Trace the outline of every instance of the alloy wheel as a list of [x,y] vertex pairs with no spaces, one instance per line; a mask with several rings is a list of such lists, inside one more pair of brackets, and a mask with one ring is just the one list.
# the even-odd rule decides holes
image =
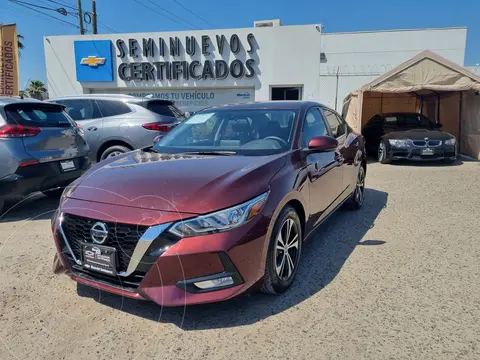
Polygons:
[[109,153],[106,158],[110,158],[115,157],[124,153],[120,151],[114,151],[110,153]]
[[297,266],[299,254],[299,243],[300,239],[299,234],[299,230],[295,222],[291,218],[287,218],[283,224],[276,238],[276,261],[275,266],[278,277],[283,281],[289,280]]
[[382,142],[381,141],[378,150],[378,160],[380,163],[383,159],[385,155],[386,150],[385,148],[385,144]]
[[355,194],[355,198],[356,202],[360,205],[362,205],[364,199],[365,179],[365,172],[363,166],[361,166],[358,173],[356,185]]

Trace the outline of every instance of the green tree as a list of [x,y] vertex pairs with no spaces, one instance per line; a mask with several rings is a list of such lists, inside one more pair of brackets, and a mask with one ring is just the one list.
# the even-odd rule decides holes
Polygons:
[[21,50],[23,50],[25,46],[24,45],[22,40],[24,40],[24,37],[22,35],[18,34],[17,33],[17,37],[18,51],[20,57],[21,55]]
[[32,80],[26,90],[29,96],[36,99],[42,100],[46,95],[47,90],[43,82],[39,80]]
[[24,97],[22,98],[28,97],[28,92],[24,90],[20,90],[19,92],[19,96]]

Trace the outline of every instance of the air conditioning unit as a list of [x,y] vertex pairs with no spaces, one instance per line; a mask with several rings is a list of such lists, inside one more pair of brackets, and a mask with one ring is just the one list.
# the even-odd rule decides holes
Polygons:
[[254,27],[272,27],[281,26],[281,20],[279,19],[275,19],[273,20],[269,20],[255,21],[254,23]]

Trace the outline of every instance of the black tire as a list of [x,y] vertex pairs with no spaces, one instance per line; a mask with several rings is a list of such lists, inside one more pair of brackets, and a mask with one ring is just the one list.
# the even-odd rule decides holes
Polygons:
[[456,161],[456,159],[444,159],[444,163],[447,164],[454,164]]
[[348,209],[353,210],[359,210],[362,206],[364,202],[365,184],[365,168],[362,164],[359,168],[358,174],[357,176],[355,190],[349,199],[345,204]]
[[386,164],[391,163],[391,159],[388,155],[388,149],[387,145],[385,141],[381,140],[378,149],[377,154],[379,163],[384,164]]
[[[270,240],[266,262],[265,273],[261,291],[270,294],[280,294],[284,292],[290,287],[293,282],[298,269],[299,262],[300,262],[303,237],[301,225],[298,215],[294,208],[286,206],[281,212],[276,221]],[[277,249],[278,235],[282,231],[282,240],[284,236],[292,246],[296,243],[297,247],[293,246],[283,253]],[[291,223],[290,237],[287,239],[285,226],[289,227]],[[293,269],[290,274],[291,264],[293,264]],[[296,241],[293,231],[295,231],[297,237]],[[278,262],[281,257],[280,266]],[[288,257],[284,254],[288,253]],[[288,259],[292,259],[291,263]],[[277,264],[279,269],[277,271]],[[282,276],[284,274],[287,276]]]
[[1,215],[4,207],[5,201],[1,199],[0,200],[0,213]]
[[104,160],[110,157],[118,155],[132,151],[131,150],[131,149],[125,146],[119,145],[115,145],[108,148],[102,153],[100,157],[100,161]]
[[55,198],[60,197],[64,190],[63,186],[62,188],[55,188],[48,190],[43,191],[42,193],[48,197],[53,198]]

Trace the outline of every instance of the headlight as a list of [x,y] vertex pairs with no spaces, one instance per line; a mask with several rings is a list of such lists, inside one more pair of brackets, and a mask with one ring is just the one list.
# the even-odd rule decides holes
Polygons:
[[389,139],[390,146],[391,145],[395,147],[408,147],[408,140],[407,140]]
[[449,139],[445,141],[445,145],[450,146],[452,146],[456,144],[456,139],[454,138],[450,139]]
[[192,219],[179,222],[174,224],[168,231],[173,234],[183,238],[187,237],[191,237],[209,234],[230,230],[240,226],[250,220],[260,212],[268,196],[268,192],[237,206],[206,215],[203,215]]

